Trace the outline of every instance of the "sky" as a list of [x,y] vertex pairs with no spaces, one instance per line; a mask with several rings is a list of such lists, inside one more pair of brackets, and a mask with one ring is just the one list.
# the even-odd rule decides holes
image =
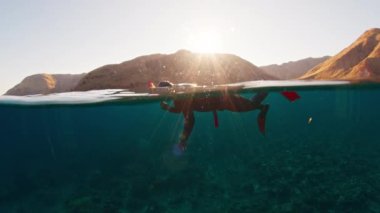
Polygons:
[[372,28],[380,28],[380,0],[319,0],[313,1],[297,0],[171,0],[61,0],[0,0],[0,94],[4,93],[27,76],[38,73],[84,73],[106,64],[115,64],[143,55],[158,53],[170,54],[180,49],[186,49],[196,52],[214,52],[235,54],[258,66],[283,63],[310,57],[318,57],[336,54],[355,40],[366,30]]

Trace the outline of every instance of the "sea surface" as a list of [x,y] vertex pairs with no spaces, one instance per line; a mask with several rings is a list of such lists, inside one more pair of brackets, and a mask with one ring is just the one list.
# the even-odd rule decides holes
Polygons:
[[[181,157],[173,153],[173,145],[177,142],[183,127],[183,116],[160,109],[160,101],[171,98],[147,94],[138,94],[121,90],[111,90],[67,93],[47,96],[15,97],[0,97],[0,212],[47,212],[118,212],[346,212],[380,212],[380,84],[320,83],[260,83],[248,83],[238,92],[243,96],[249,98],[259,91],[268,91],[269,95],[264,102],[270,106],[267,116],[267,131],[265,137],[259,132],[257,122],[258,111],[240,113],[225,111],[218,112],[219,127],[215,128],[212,112],[196,112],[194,128],[187,149]],[[291,103],[281,95],[281,91],[290,89],[297,91],[301,98]]]

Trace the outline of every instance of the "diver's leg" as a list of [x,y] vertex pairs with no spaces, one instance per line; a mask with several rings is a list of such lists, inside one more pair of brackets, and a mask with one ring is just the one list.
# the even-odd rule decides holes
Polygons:
[[266,132],[265,128],[266,124],[266,116],[269,109],[269,105],[267,104],[265,105],[261,104],[260,106],[260,110],[261,110],[259,114],[258,115],[257,119],[259,130],[264,136]]
[[181,134],[179,139],[179,143],[175,146],[175,154],[176,154],[180,155],[185,150],[187,146],[187,142],[190,135],[194,126],[195,120],[193,111],[188,111],[190,112],[185,112],[183,113],[184,117],[184,128]]
[[260,92],[258,93],[254,96],[251,98],[251,102],[256,105],[261,105],[262,101],[267,97],[268,93],[266,92]]
[[264,136],[265,134],[265,132],[266,116],[269,109],[269,105],[267,104],[262,104],[262,103],[267,96],[269,94],[266,92],[258,92],[251,100],[253,105],[257,105],[258,107],[256,108],[260,109],[260,113],[258,115],[257,120],[259,128],[259,130]]
[[255,95],[251,100],[243,97],[239,95],[235,95],[227,96],[223,99],[223,104],[222,109],[229,110],[235,112],[245,112],[255,110],[262,110],[266,107],[262,103],[263,100],[267,97],[268,93],[264,92],[260,92]]

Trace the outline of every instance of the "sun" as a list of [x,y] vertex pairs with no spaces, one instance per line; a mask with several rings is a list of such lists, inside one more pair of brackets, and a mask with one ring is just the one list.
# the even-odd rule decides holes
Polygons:
[[193,34],[192,34],[188,37],[187,44],[187,48],[192,51],[202,53],[213,53],[220,52],[222,49],[222,39],[221,34],[215,31],[203,31]]

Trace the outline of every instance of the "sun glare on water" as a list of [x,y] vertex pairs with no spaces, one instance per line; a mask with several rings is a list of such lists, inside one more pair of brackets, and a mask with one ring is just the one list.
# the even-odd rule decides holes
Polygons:
[[222,48],[222,39],[220,34],[214,31],[203,31],[205,32],[201,32],[194,34],[190,35],[187,42],[187,48],[192,51],[194,52],[205,53],[212,53],[221,52]]

